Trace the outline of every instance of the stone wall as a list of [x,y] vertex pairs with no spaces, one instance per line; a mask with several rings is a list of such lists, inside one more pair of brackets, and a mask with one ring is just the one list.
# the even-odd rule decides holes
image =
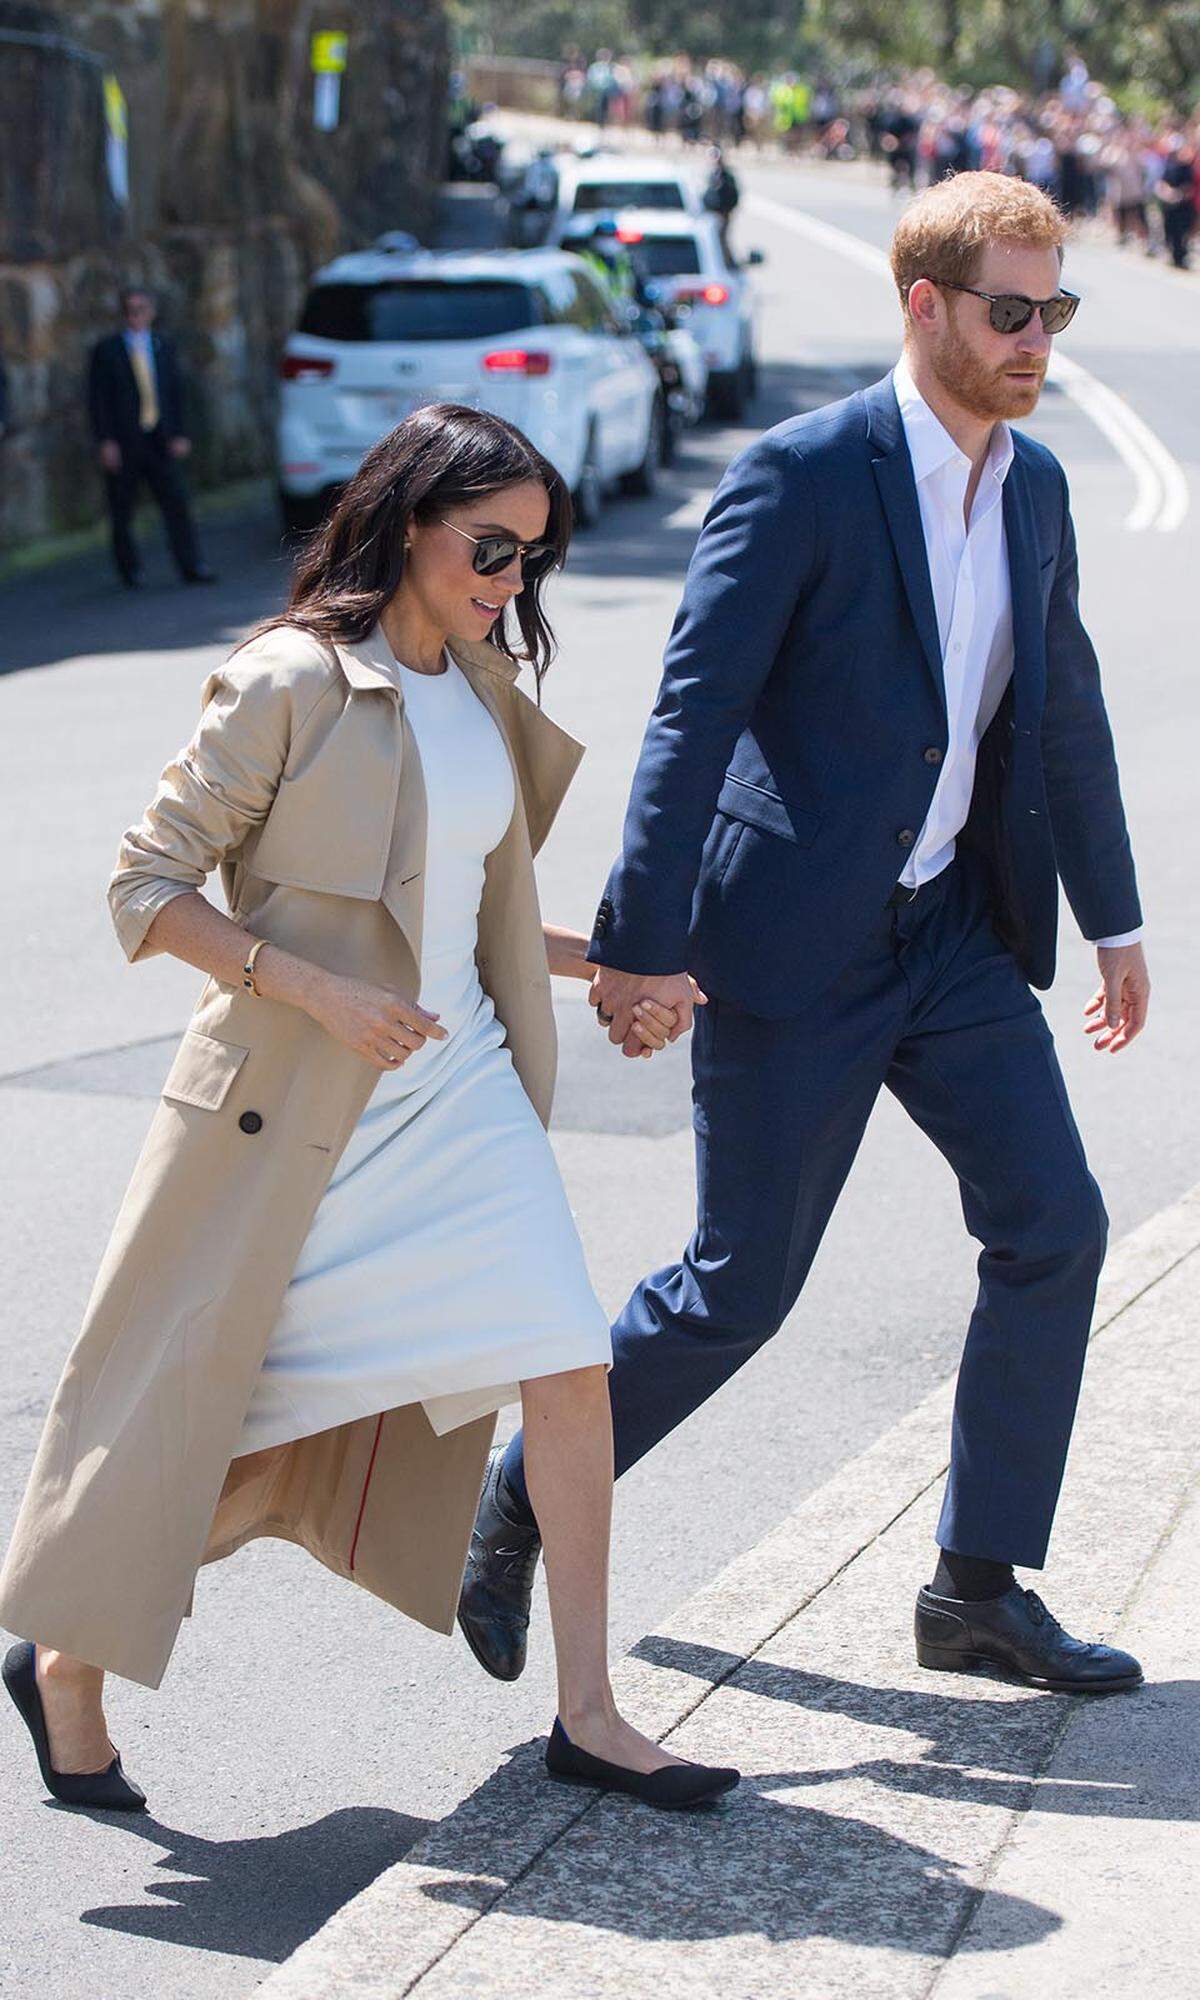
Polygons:
[[[284,0],[65,0],[62,5],[0,0],[0,350],[7,365],[12,431],[0,444],[0,549],[95,519],[102,499],[82,399],[88,349],[117,319],[117,290],[127,279],[150,283],[160,295],[160,321],[179,341],[190,386],[197,482],[217,482],[271,467],[277,351],[294,321],[308,271],[331,255],[398,226],[423,234],[431,223],[443,163],[449,52],[441,0]],[[309,38],[315,29],[344,29],[349,39],[339,127],[330,134],[313,129]],[[128,103],[130,200],[125,209],[112,199],[106,175],[102,78],[115,73]]]

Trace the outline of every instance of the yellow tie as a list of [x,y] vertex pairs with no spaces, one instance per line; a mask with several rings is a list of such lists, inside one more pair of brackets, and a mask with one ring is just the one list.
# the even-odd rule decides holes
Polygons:
[[160,413],[154,376],[144,348],[138,343],[129,348],[131,365],[138,388],[140,401],[139,423],[143,431],[153,430],[159,422]]

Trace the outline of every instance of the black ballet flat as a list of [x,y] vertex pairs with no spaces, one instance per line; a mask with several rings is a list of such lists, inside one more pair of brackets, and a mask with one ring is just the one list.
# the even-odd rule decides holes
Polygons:
[[40,1693],[37,1683],[35,1646],[25,1641],[11,1646],[0,1669],[5,1684],[33,1740],[44,1785],[54,1798],[67,1805],[128,1812],[144,1810],[147,1803],[143,1790],[124,1775],[119,1753],[105,1769],[88,1773],[58,1773],[51,1764],[47,1731]]
[[646,1775],[599,1759],[572,1744],[557,1717],[544,1755],[548,1774],[559,1782],[591,1785],[630,1795],[651,1806],[667,1810],[684,1810],[704,1806],[737,1787],[741,1775],[736,1769],[689,1764],[665,1766]]

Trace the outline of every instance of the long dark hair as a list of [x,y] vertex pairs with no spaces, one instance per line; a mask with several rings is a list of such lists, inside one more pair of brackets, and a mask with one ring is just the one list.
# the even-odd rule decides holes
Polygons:
[[[400,585],[405,569],[404,541],[410,520],[436,519],[447,510],[498,492],[507,485],[534,480],[545,487],[550,501],[546,536],[563,562],[570,539],[572,512],[569,492],[557,471],[517,428],[493,413],[450,402],[419,407],[371,449],[340,495],[326,522],[309,539],[298,558],[286,612],[267,623],[295,625],[323,639],[354,641],[366,638]],[[507,611],[493,626],[489,639],[508,659],[533,665],[538,688],[555,652],[555,638],[540,601],[545,577],[527,584],[512,601],[522,642],[518,647],[506,627]]]

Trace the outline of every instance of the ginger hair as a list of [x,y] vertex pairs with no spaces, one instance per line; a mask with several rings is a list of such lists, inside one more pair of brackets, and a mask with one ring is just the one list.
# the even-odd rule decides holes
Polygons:
[[988,170],[956,174],[922,191],[903,212],[893,237],[889,259],[907,321],[909,289],[920,276],[962,286],[974,283],[984,251],[992,244],[1009,244],[1038,249],[1056,248],[1061,264],[1068,220],[1049,196],[1028,182]]

